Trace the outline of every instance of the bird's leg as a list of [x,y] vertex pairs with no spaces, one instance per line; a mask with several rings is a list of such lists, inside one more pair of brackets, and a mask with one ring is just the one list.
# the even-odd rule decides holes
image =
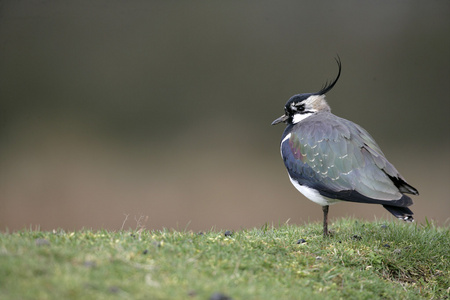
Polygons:
[[325,237],[329,235],[328,228],[328,212],[329,206],[327,205],[323,206],[322,205],[323,215],[324,216],[323,223],[323,236]]

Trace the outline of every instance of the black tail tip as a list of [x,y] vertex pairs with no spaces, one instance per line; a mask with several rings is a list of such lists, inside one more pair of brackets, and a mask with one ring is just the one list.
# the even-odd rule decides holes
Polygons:
[[414,222],[414,220],[413,216],[409,215],[401,217],[398,217],[398,218],[406,222]]
[[406,222],[414,222],[413,213],[409,208],[405,207],[400,207],[385,205],[383,205],[383,207],[396,217]]

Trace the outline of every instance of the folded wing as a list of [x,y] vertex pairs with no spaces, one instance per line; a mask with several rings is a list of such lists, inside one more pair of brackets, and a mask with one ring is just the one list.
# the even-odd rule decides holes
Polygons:
[[301,184],[317,190],[322,195],[329,198],[355,202],[374,203],[392,206],[404,207],[412,204],[411,198],[402,193],[418,194],[416,190],[406,182],[393,165],[389,163],[372,137],[361,127],[347,120],[338,117],[330,113],[318,113],[293,126],[289,139],[284,140],[281,148],[285,164],[291,177]]

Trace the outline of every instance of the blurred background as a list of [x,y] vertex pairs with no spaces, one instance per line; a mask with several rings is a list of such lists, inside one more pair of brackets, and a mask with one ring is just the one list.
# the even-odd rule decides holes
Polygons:
[[[337,74],[336,55],[341,57],[343,69],[340,81],[326,96],[334,114],[359,123],[374,136],[388,158],[409,182],[420,191],[420,196],[413,196],[415,217],[418,222],[433,220],[439,225],[448,225],[450,214],[449,188],[450,184],[450,2],[446,1],[325,1],[125,1],[109,0],[87,1],[2,1],[0,5],[0,231],[28,228],[77,230],[82,228],[105,229],[135,228],[140,217],[147,229],[169,228],[195,230],[251,228],[268,224],[301,224],[323,219],[320,206],[304,198],[291,184],[280,156],[279,145],[284,125],[270,126],[271,122],[282,114],[285,102],[294,94],[317,91]],[[391,217],[381,206],[340,202],[330,208],[331,220],[347,216],[371,220]]]

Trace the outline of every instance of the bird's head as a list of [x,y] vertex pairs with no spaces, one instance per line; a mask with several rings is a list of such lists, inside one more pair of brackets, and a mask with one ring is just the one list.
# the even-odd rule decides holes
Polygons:
[[325,99],[325,94],[332,89],[338,80],[340,76],[341,72],[341,63],[339,57],[337,57],[336,60],[339,69],[337,77],[330,83],[327,82],[322,89],[318,92],[314,93],[300,94],[292,96],[287,102],[285,106],[285,114],[273,121],[271,125],[275,125],[279,123],[284,122],[288,124],[295,124],[303,120],[309,116],[318,112],[325,111],[330,111],[330,108],[327,103]]

